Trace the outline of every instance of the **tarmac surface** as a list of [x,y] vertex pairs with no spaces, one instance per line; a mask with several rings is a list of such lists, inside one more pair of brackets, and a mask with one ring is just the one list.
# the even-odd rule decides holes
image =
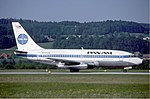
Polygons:
[[26,75],[31,74],[80,74],[91,75],[98,74],[100,75],[105,74],[109,74],[107,75],[112,74],[110,75],[114,74],[117,75],[115,74],[120,75],[150,75],[150,73],[148,72],[0,72],[0,76],[2,74],[22,74]]

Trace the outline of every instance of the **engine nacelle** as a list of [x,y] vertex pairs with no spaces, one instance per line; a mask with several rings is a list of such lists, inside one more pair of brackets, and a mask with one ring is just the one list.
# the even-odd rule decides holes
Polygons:
[[125,71],[126,70],[132,69],[132,67],[124,67]]
[[99,62],[90,62],[92,63],[88,63],[89,66],[100,66]]
[[92,69],[96,67],[94,66],[99,66],[99,63],[98,62],[94,62],[89,64],[83,63],[82,65],[82,63],[78,65],[65,65],[65,63],[61,63],[61,62],[57,64],[57,67],[61,68],[70,69],[79,69],[77,70],[86,69]]
[[83,69],[88,69],[88,65],[86,64],[73,65],[66,65],[63,63],[59,63],[56,65],[60,68],[73,69],[80,69],[78,70]]
[[57,67],[62,68],[64,68],[65,64],[60,62],[60,63],[57,64]]
[[88,67],[88,65],[86,64],[78,64],[80,65],[76,65],[77,69],[87,69]]

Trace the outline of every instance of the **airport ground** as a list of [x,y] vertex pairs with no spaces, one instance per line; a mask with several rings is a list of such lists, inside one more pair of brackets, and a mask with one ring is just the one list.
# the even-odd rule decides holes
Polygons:
[[[113,74],[107,75],[103,74],[99,75],[83,75],[85,74],[79,75],[63,75],[65,74],[57,75],[53,74],[39,75],[27,74],[29,75],[16,75],[18,74],[10,75],[6,75],[2,74],[4,75],[0,75],[0,98],[150,98],[149,93],[150,95],[149,88],[150,88],[149,81],[149,75],[111,75]],[[64,70],[50,70],[53,72],[62,72]],[[146,71],[132,71],[135,72],[148,72]],[[34,71],[32,72],[37,72],[37,70],[33,70]],[[22,70],[22,72],[26,71],[27,70]],[[113,70],[116,71],[121,71],[119,70]],[[87,72],[85,71],[80,71],[83,72]],[[32,71],[32,70],[28,70],[28,71]],[[4,70],[7,71],[9,70]],[[38,70],[41,71],[43,70]]]
[[[0,72],[46,72],[46,69],[1,69]],[[86,72],[84,73],[89,72],[123,72],[123,69],[87,69],[83,70],[80,70],[80,72]],[[70,72],[70,70],[68,69],[48,69],[52,72]],[[128,72],[139,72],[139,73],[143,72],[144,73],[145,72],[146,73],[150,71],[146,69],[145,70],[143,69],[144,70],[133,69],[129,69]]]

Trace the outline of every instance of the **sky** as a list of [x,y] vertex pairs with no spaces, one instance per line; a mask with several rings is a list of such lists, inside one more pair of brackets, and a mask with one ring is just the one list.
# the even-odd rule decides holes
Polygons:
[[27,19],[39,21],[54,21],[58,22],[63,21],[70,21],[85,22],[113,20],[117,20],[132,21],[140,23],[150,23],[149,21],[150,11],[150,6],[149,8],[150,3],[149,0],[0,0],[0,18],[14,18],[18,19],[22,18],[23,19]]

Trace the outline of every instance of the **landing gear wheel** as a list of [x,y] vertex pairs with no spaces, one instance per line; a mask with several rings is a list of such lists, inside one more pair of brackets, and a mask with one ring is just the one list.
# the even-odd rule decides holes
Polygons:
[[127,72],[127,69],[124,69],[123,72]]

